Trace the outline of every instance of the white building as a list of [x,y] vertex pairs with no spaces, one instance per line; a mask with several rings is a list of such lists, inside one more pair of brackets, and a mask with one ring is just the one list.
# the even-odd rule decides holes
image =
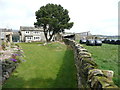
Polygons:
[[25,42],[38,41],[46,41],[43,30],[43,28],[27,27],[25,26],[20,26],[20,41]]

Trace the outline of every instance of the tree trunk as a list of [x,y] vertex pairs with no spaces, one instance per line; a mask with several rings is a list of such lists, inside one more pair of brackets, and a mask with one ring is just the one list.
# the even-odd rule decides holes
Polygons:
[[46,25],[45,24],[43,30],[44,28],[44,33],[47,43],[48,41],[47,33],[45,29],[46,29]]
[[48,42],[47,32],[46,32],[44,28],[44,33],[46,41]]
[[48,42],[47,34],[44,30],[44,34],[47,42]]
[[54,31],[51,36],[50,34],[50,36],[49,40],[50,42],[54,34]]
[[[49,27],[49,30],[46,30],[46,24],[44,27],[44,34],[47,42],[50,42],[55,32],[53,31],[52,35],[50,35],[50,31],[51,31]],[[49,38],[47,37],[49,34],[50,37]]]

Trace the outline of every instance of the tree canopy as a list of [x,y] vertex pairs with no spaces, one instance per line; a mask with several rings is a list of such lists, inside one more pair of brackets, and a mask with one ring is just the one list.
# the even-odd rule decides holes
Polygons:
[[45,34],[46,41],[51,41],[52,37],[57,33],[62,32],[66,29],[68,29],[72,28],[73,24],[73,22],[69,22],[70,20],[70,18],[68,14],[69,13],[67,9],[64,9],[61,5],[53,4],[48,4],[45,6],[39,7],[41,8],[37,11],[35,13],[37,21],[37,22],[34,23],[35,27],[43,27],[44,31],[44,36]]

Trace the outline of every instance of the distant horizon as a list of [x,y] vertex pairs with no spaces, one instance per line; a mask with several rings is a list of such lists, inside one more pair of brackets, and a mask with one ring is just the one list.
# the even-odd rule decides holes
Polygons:
[[[90,33],[93,35],[101,35],[114,36],[120,36],[118,32],[118,34],[111,35],[103,34],[94,34]],[[74,32],[70,30],[65,30],[65,32],[76,33],[78,33],[87,32],[88,30],[80,32]],[[19,29],[21,28],[18,29],[6,28],[5,27],[3,28],[0,27],[0,29],[11,29],[17,31],[21,30]],[[35,27],[33,26],[26,26],[29,27]],[[25,25],[24,24],[24,26],[25,26]],[[90,30],[90,32],[91,32],[91,31]]]
[[[108,36],[120,36],[120,35],[111,35],[99,34],[94,34],[90,33],[93,35],[97,35]],[[67,32],[70,33],[83,33],[81,32]],[[12,31],[20,31],[18,30],[12,29]],[[9,29],[8,27],[7,29]],[[3,29],[4,29],[4,28],[3,27]]]

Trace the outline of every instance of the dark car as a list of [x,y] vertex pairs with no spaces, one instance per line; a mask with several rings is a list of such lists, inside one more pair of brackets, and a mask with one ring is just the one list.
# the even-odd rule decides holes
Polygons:
[[95,44],[95,40],[87,40],[86,43],[86,45],[89,45],[94,46]]
[[111,42],[111,44],[117,44],[117,39],[112,39]]
[[108,43],[107,41],[108,44],[112,44],[111,40],[112,42],[112,39],[108,39]]
[[105,39],[104,42],[105,43],[109,44],[108,43],[110,44],[111,43],[111,39]]
[[95,45],[97,46],[101,46],[102,45],[102,41],[100,40],[95,40]]
[[81,39],[79,43],[82,44],[86,44],[86,41],[88,40]]
[[120,39],[116,40],[116,44],[119,45],[120,45],[120,40],[118,40]]
[[108,39],[105,39],[103,43],[108,43]]
[[102,43],[105,43],[105,40],[107,39],[101,39]]

